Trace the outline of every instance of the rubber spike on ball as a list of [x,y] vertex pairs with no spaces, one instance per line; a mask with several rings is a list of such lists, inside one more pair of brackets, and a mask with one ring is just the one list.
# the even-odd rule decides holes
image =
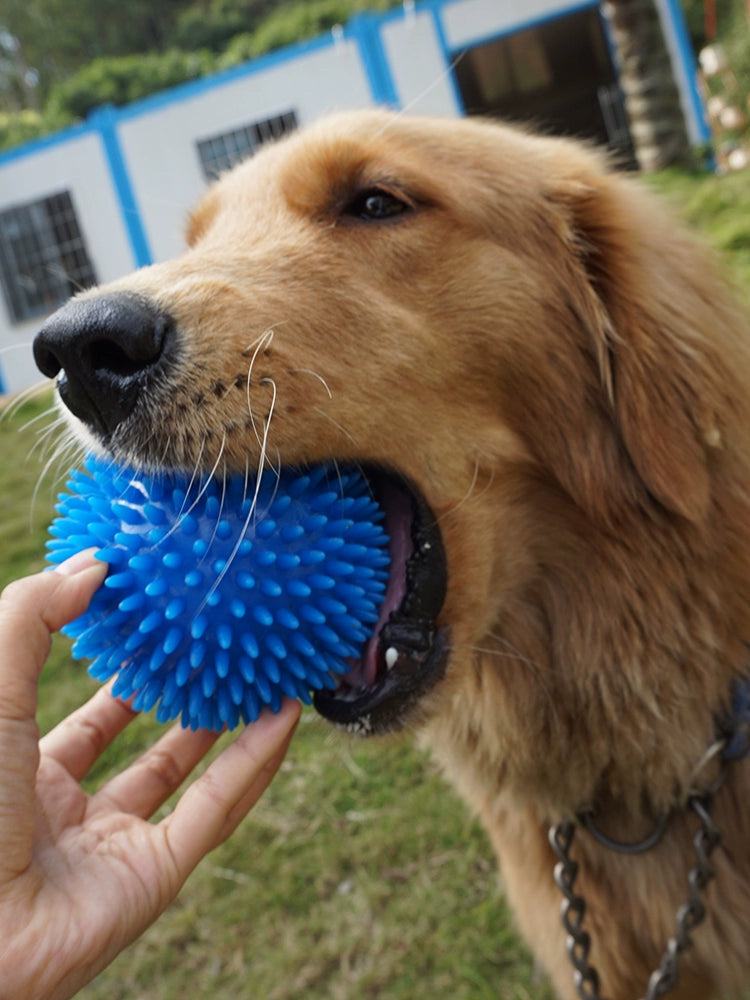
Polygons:
[[277,712],[285,695],[310,703],[312,691],[333,687],[360,654],[378,618],[388,579],[389,553],[383,513],[362,474],[322,465],[301,472],[293,469],[265,473],[258,484],[241,475],[201,480],[179,473],[146,473],[89,455],[82,469],[73,469],[65,493],[60,494],[47,545],[49,562],[56,564],[91,546],[111,570],[85,613],[62,630],[74,638],[73,656],[91,660],[89,671],[99,682],[115,677],[113,695],[132,700],[135,710],[153,711],[162,723],[180,717],[183,726],[218,731],[255,720],[265,706]]

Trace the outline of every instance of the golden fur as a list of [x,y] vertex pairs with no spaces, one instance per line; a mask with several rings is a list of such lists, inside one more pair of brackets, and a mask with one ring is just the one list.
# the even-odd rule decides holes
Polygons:
[[[210,468],[218,457],[240,470],[256,463],[265,427],[270,458],[288,464],[328,459],[363,460],[399,469],[416,483],[439,520],[448,560],[448,593],[439,621],[451,633],[448,671],[410,721],[490,833],[518,924],[565,999],[574,997],[547,837],[548,824],[595,804],[601,827],[620,840],[642,837],[660,811],[675,809],[664,842],[642,857],[616,856],[579,830],[573,845],[603,994],[615,1000],[640,998],[673,932],[677,907],[686,899],[695,821],[682,807],[689,790],[709,785],[715,765],[698,768],[728,702],[731,680],[748,671],[750,628],[750,346],[747,326],[702,252],[633,180],[609,172],[600,156],[582,146],[475,121],[438,121],[369,112],[335,116],[262,152],[212,187],[190,219],[188,251],[181,258],[143,270],[107,288],[137,291],[176,317],[184,354],[140,439],[120,443],[121,453]],[[708,915],[681,961],[679,1000],[738,990],[750,980],[750,763],[732,764],[713,811],[723,839],[715,855],[717,877],[707,893]],[[341,215],[353,191],[388,190],[413,208],[394,220],[369,225]]]

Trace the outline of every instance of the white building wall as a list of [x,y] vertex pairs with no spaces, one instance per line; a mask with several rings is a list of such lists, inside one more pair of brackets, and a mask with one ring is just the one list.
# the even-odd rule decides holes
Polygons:
[[300,126],[329,110],[372,105],[371,92],[355,41],[344,38],[292,59],[279,58],[225,82],[203,81],[179,90],[167,99],[136,107],[133,117],[121,119],[118,132],[135,197],[154,261],[175,257],[183,248],[183,232],[188,212],[207,187],[196,146],[197,141],[293,110]]
[[[93,131],[57,142],[53,141],[32,154],[0,160],[0,210],[35,201],[65,191],[70,192],[83,238],[97,277],[101,281],[111,280],[133,268],[133,256],[99,135]],[[44,317],[40,317],[17,324],[11,322],[4,296],[0,293],[0,369],[6,389],[12,391],[32,384],[41,378],[33,361],[31,342]]]
[[381,39],[401,106],[406,111],[428,115],[451,116],[462,112],[456,97],[453,80],[442,49],[432,14],[426,10],[418,11],[414,10],[384,23],[380,30]]

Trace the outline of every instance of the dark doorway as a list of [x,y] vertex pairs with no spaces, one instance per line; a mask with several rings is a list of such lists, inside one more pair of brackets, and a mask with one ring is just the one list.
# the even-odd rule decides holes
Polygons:
[[633,146],[612,60],[597,6],[555,18],[459,52],[454,72],[467,114],[481,114],[530,123],[546,132],[587,138],[610,147],[622,166],[635,166]]

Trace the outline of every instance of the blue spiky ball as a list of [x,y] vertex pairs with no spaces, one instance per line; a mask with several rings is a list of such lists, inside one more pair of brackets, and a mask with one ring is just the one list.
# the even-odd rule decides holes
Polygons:
[[198,479],[183,474],[149,474],[92,457],[72,473],[65,492],[59,496],[47,556],[54,565],[91,546],[111,570],[84,614],[62,630],[75,639],[73,656],[92,660],[88,672],[101,682],[117,674],[112,694],[132,701],[136,711],[155,710],[159,722],[180,717],[184,727],[217,731],[255,720],[264,706],[278,712],[284,695],[309,703],[311,691],[334,687],[361,651],[377,619],[385,590],[389,560],[384,516],[361,473],[322,465],[303,472],[288,469],[249,480],[243,476]]

